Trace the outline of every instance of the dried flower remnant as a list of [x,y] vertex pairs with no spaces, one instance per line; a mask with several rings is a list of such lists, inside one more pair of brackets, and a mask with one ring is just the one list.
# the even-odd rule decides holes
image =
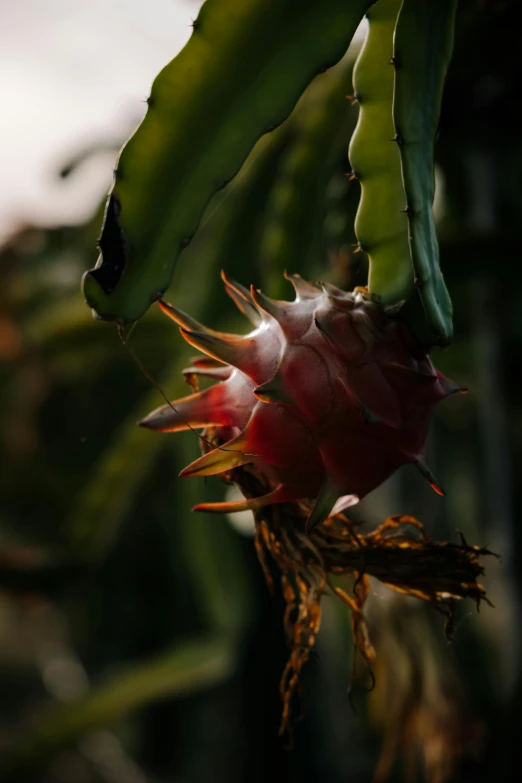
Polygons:
[[[321,614],[320,602],[325,590],[331,590],[348,605],[352,613],[351,620],[354,646],[370,668],[376,656],[363,610],[369,593],[369,578],[373,577],[398,592],[429,602],[446,616],[445,631],[449,639],[453,629],[453,600],[471,597],[479,606],[481,601],[489,602],[478,579],[484,572],[479,556],[493,554],[487,549],[469,545],[463,540],[458,544],[433,541],[427,536],[421,523],[412,517],[392,516],[372,532],[364,533],[343,513],[331,517],[308,534],[305,528],[309,507],[306,503],[290,503],[255,510],[257,552],[269,585],[273,589],[269,557],[277,564],[287,608],[285,614],[285,629],[291,653],[281,681],[283,715],[280,729],[282,733],[291,729],[290,707],[299,682],[299,675],[313,648],[319,627]],[[226,473],[223,480],[236,483],[247,498],[257,496],[267,489],[263,479],[252,467],[243,467]],[[355,578],[353,595],[333,582],[335,577],[349,575]],[[215,436],[209,431],[210,440]]]

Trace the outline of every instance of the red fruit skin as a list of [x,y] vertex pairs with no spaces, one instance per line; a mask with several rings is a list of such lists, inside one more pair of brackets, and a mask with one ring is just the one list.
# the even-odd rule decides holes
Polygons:
[[273,301],[253,290],[249,291],[224,278],[227,292],[257,327],[245,337],[212,332],[170,305],[159,303],[163,311],[180,325],[182,336],[212,359],[199,358],[188,372],[217,378],[217,385],[156,410],[139,424],[159,431],[175,431],[189,427],[215,426],[224,445],[193,462],[181,475],[212,475],[251,462],[275,489],[266,496],[234,504],[206,504],[204,510],[242,510],[279,502],[305,500],[316,501],[310,522],[314,525],[326,519],[339,499],[338,505],[364,497],[404,464],[415,463],[437,491],[442,492],[424,464],[424,451],[431,410],[438,401],[460,389],[436,370],[426,352],[416,345],[410,333],[360,288],[349,294],[326,284],[318,289],[295,275],[288,277],[297,292],[294,302]]

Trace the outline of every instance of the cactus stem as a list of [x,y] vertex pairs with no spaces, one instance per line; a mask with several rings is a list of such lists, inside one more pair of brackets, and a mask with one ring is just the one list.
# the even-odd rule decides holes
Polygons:
[[[135,322],[150,305],[151,292],[168,289],[180,249],[180,238],[194,235],[219,182],[228,177],[235,177],[249,154],[270,123],[279,127],[290,115],[303,92],[320,70],[323,74],[341,60],[371,0],[324,0],[321,4],[284,0],[208,0],[197,18],[186,17],[187,35],[199,29],[203,36],[192,35],[184,48],[159,72],[152,89],[156,111],[147,114],[121,153],[126,187],[111,191],[109,201],[117,195],[125,202],[121,220],[114,213],[113,204],[104,211],[103,250],[94,268],[83,276],[83,291],[88,304],[97,314],[113,321]],[[339,85],[341,106],[346,108],[342,97],[348,88],[344,81]]]

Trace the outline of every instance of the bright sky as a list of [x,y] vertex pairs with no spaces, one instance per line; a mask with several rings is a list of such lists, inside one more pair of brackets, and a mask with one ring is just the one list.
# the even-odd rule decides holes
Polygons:
[[67,181],[59,180],[58,171],[80,150],[98,140],[114,139],[120,144],[140,121],[154,75],[181,49],[191,32],[190,22],[197,14],[199,0],[38,0],[0,0],[0,93],[2,106],[0,120],[0,240],[22,223],[47,225],[77,222],[88,218],[110,184],[115,155],[106,153],[92,160]]

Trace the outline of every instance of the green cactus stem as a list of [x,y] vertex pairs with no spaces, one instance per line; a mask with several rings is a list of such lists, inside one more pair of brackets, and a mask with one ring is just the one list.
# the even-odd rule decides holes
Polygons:
[[393,34],[401,0],[379,0],[367,13],[369,25],[368,33],[354,69],[354,96],[360,107],[358,123],[350,144],[349,157],[353,178],[360,180],[361,196],[355,222],[355,230],[360,249],[367,253],[369,260],[369,290],[373,299],[385,306],[393,306],[409,298],[414,291],[414,278],[408,239],[408,220],[404,212],[405,198],[401,174],[400,155],[396,145],[391,141],[395,135],[392,112],[394,81],[394,70],[391,64],[393,49]]
[[99,317],[126,323],[138,319],[169,285],[176,259],[195,233],[204,210],[212,195],[234,177],[259,137],[276,127],[288,116],[308,83],[320,72],[334,65],[344,54],[371,0],[259,0],[207,0],[200,12],[191,37],[184,49],[158,76],[153,84],[146,118],[121,152],[108,202],[100,243],[101,254],[97,266],[83,277],[85,299]]
[[446,345],[452,338],[452,304],[439,268],[439,252],[432,209],[434,194],[434,142],[438,126],[443,85],[453,47],[454,25],[457,0],[403,0],[395,31],[393,61],[395,76],[393,115],[396,142],[399,149],[406,200],[405,209],[409,224],[409,239],[416,283],[432,336],[432,342]]

